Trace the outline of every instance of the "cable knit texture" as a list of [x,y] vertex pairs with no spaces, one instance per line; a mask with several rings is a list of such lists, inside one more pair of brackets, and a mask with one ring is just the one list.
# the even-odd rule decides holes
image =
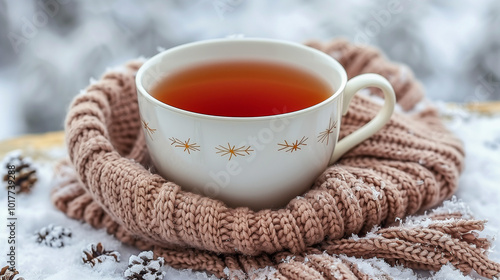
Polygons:
[[[462,144],[444,128],[435,110],[428,108],[417,113],[396,113],[382,130],[344,155],[339,162],[327,168],[306,194],[292,200],[283,209],[254,212],[246,208],[229,208],[219,201],[184,191],[181,187],[156,174],[150,162],[140,121],[134,79],[141,62],[130,62],[121,69],[108,72],[73,101],[66,120],[66,138],[69,160],[60,163],[56,169],[56,185],[52,193],[53,203],[71,218],[82,220],[97,228],[104,228],[123,242],[145,250],[152,250],[173,267],[207,271],[219,277],[235,279],[254,279],[266,274],[279,279],[372,279],[377,278],[362,271],[345,256],[385,258],[387,262],[414,268],[435,270],[449,262],[465,273],[473,271],[490,278],[500,274],[499,265],[487,259],[484,249],[490,245],[487,241],[476,237],[475,231],[482,230],[484,222],[454,213],[433,217],[433,222],[425,226],[395,224],[396,219],[433,207],[451,196],[456,189],[459,174],[463,167],[464,153]],[[386,77],[394,87],[399,104],[404,111],[411,110],[424,96],[421,87],[407,67],[389,62],[374,48],[355,46],[344,40],[335,40],[327,44],[312,41],[309,45],[335,57],[345,68],[349,77],[368,72],[378,73]],[[340,138],[344,137],[375,116],[380,107],[372,98],[357,94],[342,122]],[[365,236],[375,225],[379,228]],[[381,94],[373,89],[372,94]],[[360,238],[351,238],[356,233]]]

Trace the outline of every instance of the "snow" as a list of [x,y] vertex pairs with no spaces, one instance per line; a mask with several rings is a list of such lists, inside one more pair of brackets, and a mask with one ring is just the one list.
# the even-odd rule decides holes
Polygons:
[[[10,165],[18,166],[25,162],[25,163],[32,164],[32,162],[31,158],[27,157],[22,160],[21,160],[20,156],[22,156],[22,151],[20,150],[16,150],[14,151],[10,151],[8,155],[3,158],[0,163],[0,166],[5,166],[10,163]],[[2,177],[5,176],[6,172],[5,171],[7,170],[0,170]],[[5,184],[6,183],[2,181],[2,183],[4,183]]]
[[[98,279],[121,280],[128,266],[127,259],[141,261],[137,256],[141,251],[122,244],[102,229],[95,229],[86,224],[68,218],[51,204],[49,195],[52,184],[52,168],[55,158],[60,158],[65,153],[60,149],[46,151],[45,158],[33,158],[39,179],[31,194],[20,194],[16,196],[16,214],[17,218],[16,239],[16,266],[25,279],[46,279],[50,280],[69,279]],[[446,124],[464,142],[467,155],[465,169],[461,177],[456,197],[444,202],[440,207],[427,212],[445,213],[460,212],[467,216],[471,215],[478,219],[489,220],[480,236],[493,239],[493,247],[489,252],[490,259],[500,262],[500,242],[498,238],[500,231],[500,189],[498,185],[500,174],[498,167],[500,163],[500,145],[496,144],[500,138],[500,115],[492,116],[482,116],[441,107],[441,114],[454,117]],[[341,256],[359,265],[361,270],[376,275],[390,274],[397,279],[483,279],[476,275],[462,276],[460,272],[451,266],[445,266],[437,273],[430,273],[389,266],[380,259],[361,260]],[[37,243],[34,234],[50,224],[70,229],[72,233],[71,241],[61,248],[51,247]],[[107,261],[98,264],[93,268],[82,263],[81,252],[91,243],[96,244],[100,241],[106,250],[117,250],[123,258],[121,262]],[[161,269],[166,273],[164,279],[178,280],[183,279],[217,279],[204,273],[187,270],[177,270],[166,265]],[[8,252],[7,242],[8,232],[3,225],[0,229],[0,252]],[[429,219],[419,217],[412,219],[405,219],[404,223],[424,226],[432,222]],[[270,267],[254,272],[260,276],[276,271]],[[0,205],[5,208],[7,204],[6,191],[0,195]],[[0,213],[0,222],[7,223],[7,212],[2,209]],[[351,235],[354,240],[361,238],[356,235]],[[237,272],[226,270],[229,275]],[[2,253],[2,259],[6,259],[6,254]]]
[[[340,257],[358,265],[358,269],[362,272],[366,274],[375,276],[374,279],[408,279],[417,279],[414,271],[400,266],[393,267],[388,264],[380,259],[374,258],[363,260],[361,263],[358,259],[341,255]],[[387,274],[391,276],[391,278],[386,278]]]
[[375,187],[373,185],[371,188],[374,201],[375,200],[377,200],[381,198],[382,196],[381,192],[377,191]]

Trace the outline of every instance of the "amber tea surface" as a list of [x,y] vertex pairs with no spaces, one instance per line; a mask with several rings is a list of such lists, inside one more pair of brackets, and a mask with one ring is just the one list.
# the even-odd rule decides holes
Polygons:
[[301,110],[319,103],[325,100],[333,94],[334,90],[327,82],[313,74],[294,66],[268,61],[235,60],[229,61],[206,63],[188,67],[169,74],[154,87],[151,92],[152,96],[164,103],[188,111],[210,115],[233,117],[253,117],[274,115]]

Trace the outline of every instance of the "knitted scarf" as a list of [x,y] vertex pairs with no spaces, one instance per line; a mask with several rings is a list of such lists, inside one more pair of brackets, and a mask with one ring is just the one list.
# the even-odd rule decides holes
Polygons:
[[[135,61],[109,72],[74,99],[67,116],[65,130],[69,160],[62,161],[56,168],[57,183],[51,194],[54,205],[71,218],[82,220],[96,228],[105,228],[119,240],[143,250],[151,250],[173,267],[205,271],[222,278],[239,279],[256,279],[265,275],[279,279],[369,279],[380,277],[391,279],[390,274],[372,275],[362,271],[351,258],[382,258],[390,264],[435,271],[448,262],[467,275],[472,271],[489,278],[500,275],[500,265],[489,260],[485,254],[490,242],[477,236],[476,232],[483,229],[485,223],[459,213],[438,212],[420,217],[421,222],[398,222],[402,218],[436,206],[452,196],[457,187],[458,177],[463,167],[464,153],[461,142],[445,129],[436,111],[430,107],[417,112],[409,113],[424,96],[422,89],[407,67],[389,62],[374,48],[356,46],[344,40],[335,40],[327,44],[314,42],[309,45],[335,57],[345,68],[349,77],[370,72],[384,75],[393,84],[400,109],[382,130],[347,153],[335,164],[327,168],[306,193],[292,200],[283,209],[255,211],[245,208],[231,208],[219,201],[185,191],[178,185],[156,174],[148,155],[139,115],[134,77],[142,62]],[[380,108],[375,98],[356,94],[342,123],[340,139],[373,118]],[[371,90],[373,96],[381,93]]]

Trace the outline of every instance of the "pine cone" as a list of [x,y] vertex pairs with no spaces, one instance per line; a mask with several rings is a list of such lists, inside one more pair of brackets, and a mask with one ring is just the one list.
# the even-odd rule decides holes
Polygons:
[[132,255],[129,260],[129,264],[127,269],[124,274],[125,278],[129,280],[160,280],[164,278],[165,272],[159,271],[164,264],[164,260],[161,256],[157,260],[153,260],[153,251],[143,251],[138,256]]
[[13,271],[9,269],[9,266],[4,266],[0,271],[0,280],[15,280],[13,279],[20,280],[24,280],[24,278],[22,277],[18,277],[16,278],[14,277],[20,273],[18,271],[14,269]]
[[92,267],[96,265],[97,263],[101,263],[107,260],[113,260],[117,262],[121,261],[120,260],[120,256],[119,252],[115,251],[108,251],[104,249],[103,245],[99,242],[96,246],[96,244],[89,244],[86,249],[82,251],[82,258],[83,262],[88,264],[92,266]]
[[43,244],[50,247],[55,247],[60,248],[65,246],[70,240],[72,236],[71,230],[69,228],[65,228],[61,226],[55,226],[51,224],[46,227],[44,227],[37,232],[35,232],[36,240],[38,243]]
[[25,158],[17,151],[9,153],[4,159],[1,167],[3,181],[7,184],[7,189],[11,186],[15,186],[16,193],[29,193],[34,185],[37,181],[36,170],[32,165],[30,158]]

